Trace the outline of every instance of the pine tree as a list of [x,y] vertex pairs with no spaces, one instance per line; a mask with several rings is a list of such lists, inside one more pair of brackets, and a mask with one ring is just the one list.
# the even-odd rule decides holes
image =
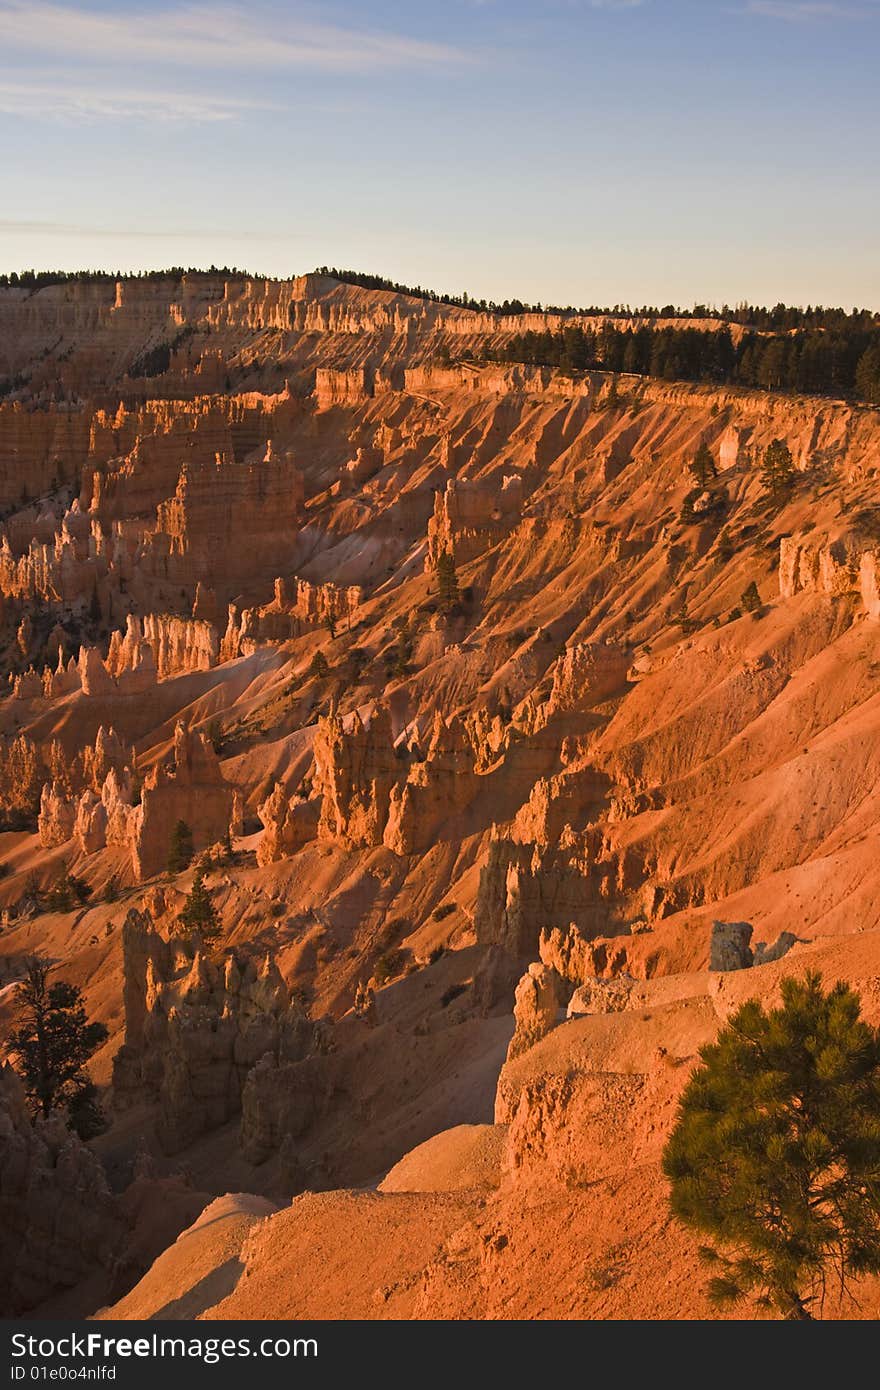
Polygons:
[[865,351],[858,361],[855,374],[855,386],[857,394],[864,400],[876,404],[880,404],[880,343],[876,343]]
[[91,887],[82,879],[72,874],[64,864],[59,878],[46,895],[46,904],[49,911],[64,912],[72,911],[74,907],[83,905],[91,895]]
[[701,1048],[702,1065],[694,1072],[683,1093],[674,1130],[663,1154],[663,1169],[671,1184],[671,1209],[682,1222],[709,1236],[713,1244],[700,1253],[720,1270],[707,1287],[710,1300],[732,1303],[751,1293],[786,1319],[807,1319],[827,1276],[833,1271],[844,1287],[849,1276],[880,1272],[880,1034],[861,1019],[859,996],[840,981],[826,994],[818,973],[782,980],[782,1006],[766,1013],[758,1000],[745,1002],[712,1044]]
[[717,475],[717,470],[711,452],[705,442],[701,443],[688,468],[698,487],[704,490]]
[[36,955],[27,962],[26,975],[19,994],[21,1009],[19,1023],[11,1038],[11,1050],[24,1083],[26,1093],[35,1114],[46,1116],[55,1108],[66,1109],[69,1124],[85,1138],[99,1132],[105,1124],[96,1100],[96,1088],[82,1068],[109,1036],[105,1024],[87,1021],[81,990],[62,980],[49,985],[50,961]]
[[397,625],[397,633],[393,671],[396,678],[403,679],[408,672],[412,654],[412,641],[408,624],[404,621]]
[[686,494],[683,500],[680,516],[680,520],[683,525],[689,525],[693,524],[695,520],[694,503],[699,495],[699,489],[694,489]]
[[314,678],[323,679],[329,675],[330,669],[326,658],[322,650],[318,649],[315,653],[312,660],[309,671],[309,675]]
[[192,831],[187,823],[181,819],[176,824],[172,833],[167,864],[169,874],[176,874],[188,867],[193,858],[194,850]]
[[765,449],[763,465],[760,478],[764,488],[776,502],[786,495],[793,485],[794,479],[794,469],[792,456],[786,441],[776,438]]
[[448,615],[456,608],[459,602],[459,594],[457,574],[453,555],[445,549],[438,555],[436,567],[439,605],[441,611]]
[[66,877],[62,876],[57,882],[50,887],[45,896],[45,901],[47,910],[60,913],[70,912],[73,908],[74,904],[73,896],[66,881]]
[[200,866],[195,871],[192,887],[178,918],[178,926],[193,932],[198,932],[205,941],[210,942],[218,936],[220,931],[220,922],[209,891],[204,884],[204,872]]
[[752,613],[759,612],[762,606],[762,602],[756,582],[753,579],[742,594],[740,601],[742,608],[747,612]]

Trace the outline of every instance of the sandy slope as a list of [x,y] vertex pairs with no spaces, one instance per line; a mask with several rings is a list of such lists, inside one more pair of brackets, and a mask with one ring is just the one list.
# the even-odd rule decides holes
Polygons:
[[[733,1001],[812,961],[859,984],[870,1010],[877,1010],[880,627],[861,573],[876,552],[880,413],[837,403],[621,379],[619,405],[606,405],[607,381],[509,369],[432,367],[439,343],[475,341],[479,318],[326,283],[191,289],[184,309],[196,328],[163,377],[121,387],[123,373],[174,299],[167,285],[113,312],[100,296],[55,293],[0,305],[0,336],[9,361],[33,360],[34,388],[63,386],[89,413],[76,470],[102,478],[94,519],[145,545],[176,488],[181,463],[202,449],[232,475],[247,462],[258,479],[269,442],[302,473],[304,508],[285,579],[361,586],[355,624],[311,625],[207,669],[184,670],[138,693],[0,700],[0,734],[58,741],[68,764],[109,724],[135,745],[140,775],[167,758],[178,718],[223,737],[222,773],[240,792],[246,818],[233,861],[206,879],[223,925],[220,949],[260,958],[268,951],[334,1039],[324,1061],[327,1101],[295,1146],[310,1191],[290,1205],[278,1153],[257,1166],[242,1155],[237,1119],[198,1138],[183,1155],[164,1155],[156,1133],[156,1095],[143,1095],[93,1144],[118,1192],[129,1186],[136,1154],[149,1152],[159,1175],[226,1204],[169,1244],[194,1213],[182,1200],[163,1257],[117,1307],[125,1314],[272,1316],[704,1316],[694,1244],[668,1220],[656,1160],[687,1065]],[[137,884],[124,846],[87,852],[19,830],[0,833],[0,906],[13,910],[0,935],[0,1037],[11,1029],[16,992],[5,984],[32,950],[47,952],[111,1032],[92,1069],[109,1102],[113,1059],[123,1039],[121,926],[128,909],[166,897],[157,928],[170,933],[193,873]],[[275,784],[310,795],[318,721],[334,708],[347,718],[387,706],[396,747],[382,751],[392,775],[418,773],[435,713],[477,721],[470,766],[419,802],[431,832],[412,854],[317,831],[291,853],[259,865],[260,808]],[[564,1024],[502,1073],[497,1128],[490,1121],[511,1032],[514,979],[537,953],[538,928],[576,920],[587,936],[612,938],[637,982],[628,1013]],[[498,837],[539,867],[528,911],[535,942],[487,996],[483,875]],[[711,981],[706,971],[712,920],[750,921],[757,943],[791,930],[799,942],[782,963]],[[623,651],[629,675],[603,700],[551,699],[567,652],[583,643]],[[196,598],[197,560],[220,524],[208,505],[168,547],[191,565],[175,592],[154,579],[141,593],[187,620]],[[70,913],[14,914],[33,880],[44,891],[66,862],[93,887],[91,903]],[[715,517],[682,515],[690,461],[702,441],[711,448],[727,503]],[[446,523],[459,552],[460,609],[444,618],[425,556]],[[775,436],[787,439],[800,472],[789,500],[769,506],[758,477],[759,454]],[[39,516],[15,503],[5,523],[19,562],[36,536],[45,544],[68,502],[55,492]],[[249,533],[234,558],[244,605],[270,605],[273,588],[259,569],[263,535]],[[16,411],[2,480],[25,455],[44,458],[44,411]],[[10,675],[42,662],[40,643],[20,654],[20,599],[6,595],[3,660]],[[378,988],[370,1020],[351,1012],[358,984],[369,979],[392,942],[404,954]],[[443,511],[449,481],[478,502],[468,525]],[[129,401],[111,427],[102,413],[106,392]],[[786,546],[795,541],[816,558],[785,569]],[[496,747],[481,720],[502,712],[505,731]],[[504,513],[505,478],[522,490],[518,509]],[[735,616],[753,579],[762,608]],[[572,895],[559,890],[571,865],[586,866]],[[511,871],[509,910],[530,885]],[[284,1209],[257,1226],[262,1197]],[[88,573],[87,540],[73,560]]]
[[191,1320],[216,1303],[234,1288],[242,1269],[240,1257],[242,1246],[251,1228],[276,1210],[274,1205],[262,1198],[246,1194],[228,1194],[209,1203],[194,1223],[185,1229],[159,1257],[144,1277],[121,1301],[95,1316],[129,1319]]

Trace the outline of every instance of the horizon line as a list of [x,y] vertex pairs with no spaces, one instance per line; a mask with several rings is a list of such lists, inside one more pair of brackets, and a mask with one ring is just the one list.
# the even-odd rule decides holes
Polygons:
[[[734,312],[746,308],[768,313],[781,309],[802,312],[839,311],[848,315],[867,314],[880,319],[880,308],[873,309],[865,305],[809,303],[789,303],[779,300],[772,306],[741,298],[733,303],[702,302],[696,299],[690,307],[671,303],[634,306],[629,304],[577,306],[529,302],[514,294],[500,301],[472,295],[467,291],[437,291],[427,286],[407,285],[376,273],[336,267],[316,267],[311,270],[282,275],[254,272],[234,266],[212,266],[178,266],[156,267],[144,270],[106,270],[96,267],[83,267],[76,270],[28,267],[21,270],[0,271],[0,289],[30,288],[35,292],[77,280],[87,283],[90,276],[95,282],[171,278],[200,275],[282,284],[311,276],[320,276],[372,292],[394,293],[480,312],[496,312],[506,304],[520,304],[518,313],[674,317],[711,317],[724,319],[724,310]],[[37,285],[8,283],[13,276],[18,280],[24,277],[60,277]],[[360,285],[344,276],[355,276],[385,282],[373,285]]]

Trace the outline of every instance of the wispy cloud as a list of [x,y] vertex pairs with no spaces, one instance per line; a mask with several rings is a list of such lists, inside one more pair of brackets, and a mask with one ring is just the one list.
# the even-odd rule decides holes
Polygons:
[[282,109],[278,105],[254,98],[219,95],[201,95],[193,92],[149,89],[141,90],[98,83],[86,84],[61,78],[50,80],[41,75],[28,81],[12,82],[0,78],[0,114],[19,116],[88,120],[112,118],[129,118],[165,121],[220,122],[240,117],[245,111]]
[[123,240],[168,240],[177,241],[193,238],[233,238],[244,235],[249,243],[285,243],[308,239],[307,235],[299,231],[284,230],[269,232],[254,229],[249,226],[245,229],[224,228],[213,224],[209,227],[170,227],[159,230],[142,227],[75,223],[45,220],[0,219],[0,236],[23,236],[66,239],[78,236],[111,240],[115,242]]
[[185,5],[160,9],[146,5],[137,13],[114,13],[53,3],[49,0],[0,0],[0,46],[64,58],[84,58],[92,62],[148,62],[205,69],[310,69],[329,72],[359,72],[407,66],[437,66],[470,61],[469,55],[457,48],[393,33],[353,29],[333,24],[318,23],[293,13],[270,15],[253,7]]
[[837,3],[837,0],[748,0],[745,12],[766,17],[796,22],[806,22],[819,19],[859,19],[869,17],[878,13],[874,0],[866,0],[861,4]]
[[[544,0],[545,6],[552,6],[556,8],[577,9],[587,8],[600,9],[615,9],[619,10],[635,8],[651,2],[648,0]],[[476,8],[485,8],[497,4],[499,0],[465,0],[472,6]]]

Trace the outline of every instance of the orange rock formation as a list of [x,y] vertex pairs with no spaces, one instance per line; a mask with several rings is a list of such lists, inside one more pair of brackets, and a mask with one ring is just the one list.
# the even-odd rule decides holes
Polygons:
[[[873,1022],[880,947],[877,520],[880,413],[856,404],[585,373],[443,361],[564,322],[556,315],[499,316],[308,276],[282,283],[208,276],[0,291],[0,371],[17,386],[0,405],[0,627],[5,695],[0,705],[0,1038],[9,1038],[24,957],[41,949],[111,1034],[92,1065],[110,1127],[84,1151],[29,1120],[8,1076],[0,1116],[0,1271],[9,1271],[13,1312],[45,1308],[63,1284],[81,1312],[161,1310],[159,1285],[173,1287],[181,1316],[532,1317],[707,1316],[695,1242],[669,1219],[658,1157],[694,1056],[743,997],[775,998],[781,977],[812,964],[860,986]],[[153,1273],[127,1207],[140,1160],[153,1164],[160,1189],[184,1161],[197,1183],[177,1204]],[[212,945],[189,943],[178,922],[194,870],[167,871],[177,821],[188,824],[220,931]],[[213,1199],[245,1190],[217,1219],[235,1247],[235,1272],[212,1282],[230,1244],[197,1225],[200,1291],[189,1281],[174,1237]],[[36,1220],[23,1154],[44,1183],[58,1218],[29,1266],[16,1252]],[[777,437],[789,444],[797,474],[786,497],[768,499],[760,481],[760,454]],[[64,864],[92,893],[70,913],[45,907]],[[719,473],[693,503],[688,465],[704,443]],[[441,554],[455,565],[458,603],[438,592]],[[92,1278],[111,1247],[122,1271],[111,1288]],[[865,1280],[860,1306],[874,1315],[878,1289]],[[103,1163],[122,1196],[104,1193]]]

